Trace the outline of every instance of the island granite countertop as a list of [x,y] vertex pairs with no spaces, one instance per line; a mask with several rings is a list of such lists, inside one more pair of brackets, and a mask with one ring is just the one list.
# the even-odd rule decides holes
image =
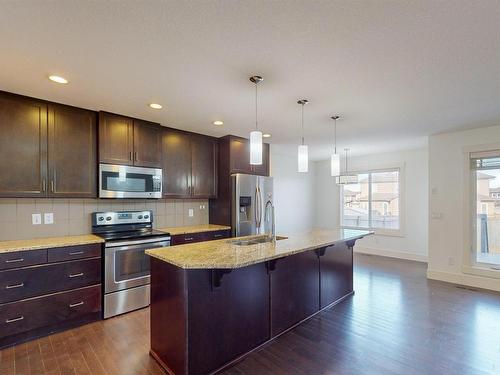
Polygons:
[[373,233],[369,231],[346,229],[336,229],[334,230],[315,230],[302,234],[291,236],[273,243],[269,242],[243,246],[233,243],[239,239],[250,239],[262,236],[251,236],[194,243],[155,249],[146,250],[146,254],[163,261],[184,269],[232,269],[239,268],[319,248],[362,238]]

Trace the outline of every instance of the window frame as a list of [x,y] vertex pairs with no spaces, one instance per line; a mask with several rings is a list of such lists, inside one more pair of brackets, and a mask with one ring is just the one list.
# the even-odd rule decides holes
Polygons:
[[[405,199],[405,167],[404,163],[399,165],[380,168],[364,168],[350,171],[350,173],[359,175],[360,174],[368,174],[369,178],[368,187],[368,194],[369,198],[368,203],[368,219],[369,227],[360,227],[343,225],[344,220],[344,185],[339,185],[339,196],[340,207],[339,211],[340,215],[340,227],[344,229],[351,229],[368,230],[372,231],[377,235],[404,237],[405,235],[405,206],[406,208]],[[374,228],[372,226],[372,173],[394,172],[396,171],[399,173],[398,185],[399,193],[399,229]]]

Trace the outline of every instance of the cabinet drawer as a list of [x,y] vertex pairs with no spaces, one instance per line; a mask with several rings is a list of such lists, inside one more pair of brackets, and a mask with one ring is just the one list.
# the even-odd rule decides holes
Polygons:
[[4,253],[0,254],[0,270],[10,269],[40,264],[47,263],[47,249],[42,249],[40,250],[35,250],[14,252]]
[[0,337],[5,337],[49,325],[80,317],[86,314],[101,311],[101,288],[99,285],[50,295],[17,302],[0,305]]
[[189,233],[191,234],[176,235],[172,236],[171,239],[171,244],[174,245],[184,244],[189,243],[193,243],[203,241],[205,240],[204,233]]
[[213,240],[217,240],[230,237],[230,230],[221,230],[219,231],[205,232],[204,235],[206,241]]
[[87,258],[94,257],[101,257],[101,244],[89,244],[87,245],[82,245],[66,247],[58,248],[53,248],[48,250],[48,262],[56,262]]
[[75,261],[37,266],[30,267],[19,269],[0,271],[0,304],[37,296],[44,294],[51,293],[98,284],[101,282],[101,259],[89,259],[87,260]]

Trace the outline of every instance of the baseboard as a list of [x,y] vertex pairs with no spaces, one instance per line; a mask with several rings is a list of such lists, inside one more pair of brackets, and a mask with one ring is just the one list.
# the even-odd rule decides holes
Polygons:
[[408,252],[397,251],[381,249],[361,246],[356,245],[354,248],[354,252],[357,253],[375,255],[394,258],[423,262],[428,263],[428,257],[424,255]]
[[430,270],[430,268],[427,272],[427,278],[429,279],[447,282],[449,283],[467,286],[477,288],[490,290],[500,292],[500,279],[496,279],[485,277],[473,275],[452,273],[440,271]]

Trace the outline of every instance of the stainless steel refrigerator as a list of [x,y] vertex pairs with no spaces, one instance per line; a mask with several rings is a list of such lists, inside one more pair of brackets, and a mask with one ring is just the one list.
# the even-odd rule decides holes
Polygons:
[[269,210],[270,204],[274,204],[273,199],[273,178],[269,177],[241,174],[234,174],[231,176],[232,186],[232,213],[231,217],[234,236],[244,236],[248,235],[269,233],[272,224],[268,214],[266,218],[266,205]]

